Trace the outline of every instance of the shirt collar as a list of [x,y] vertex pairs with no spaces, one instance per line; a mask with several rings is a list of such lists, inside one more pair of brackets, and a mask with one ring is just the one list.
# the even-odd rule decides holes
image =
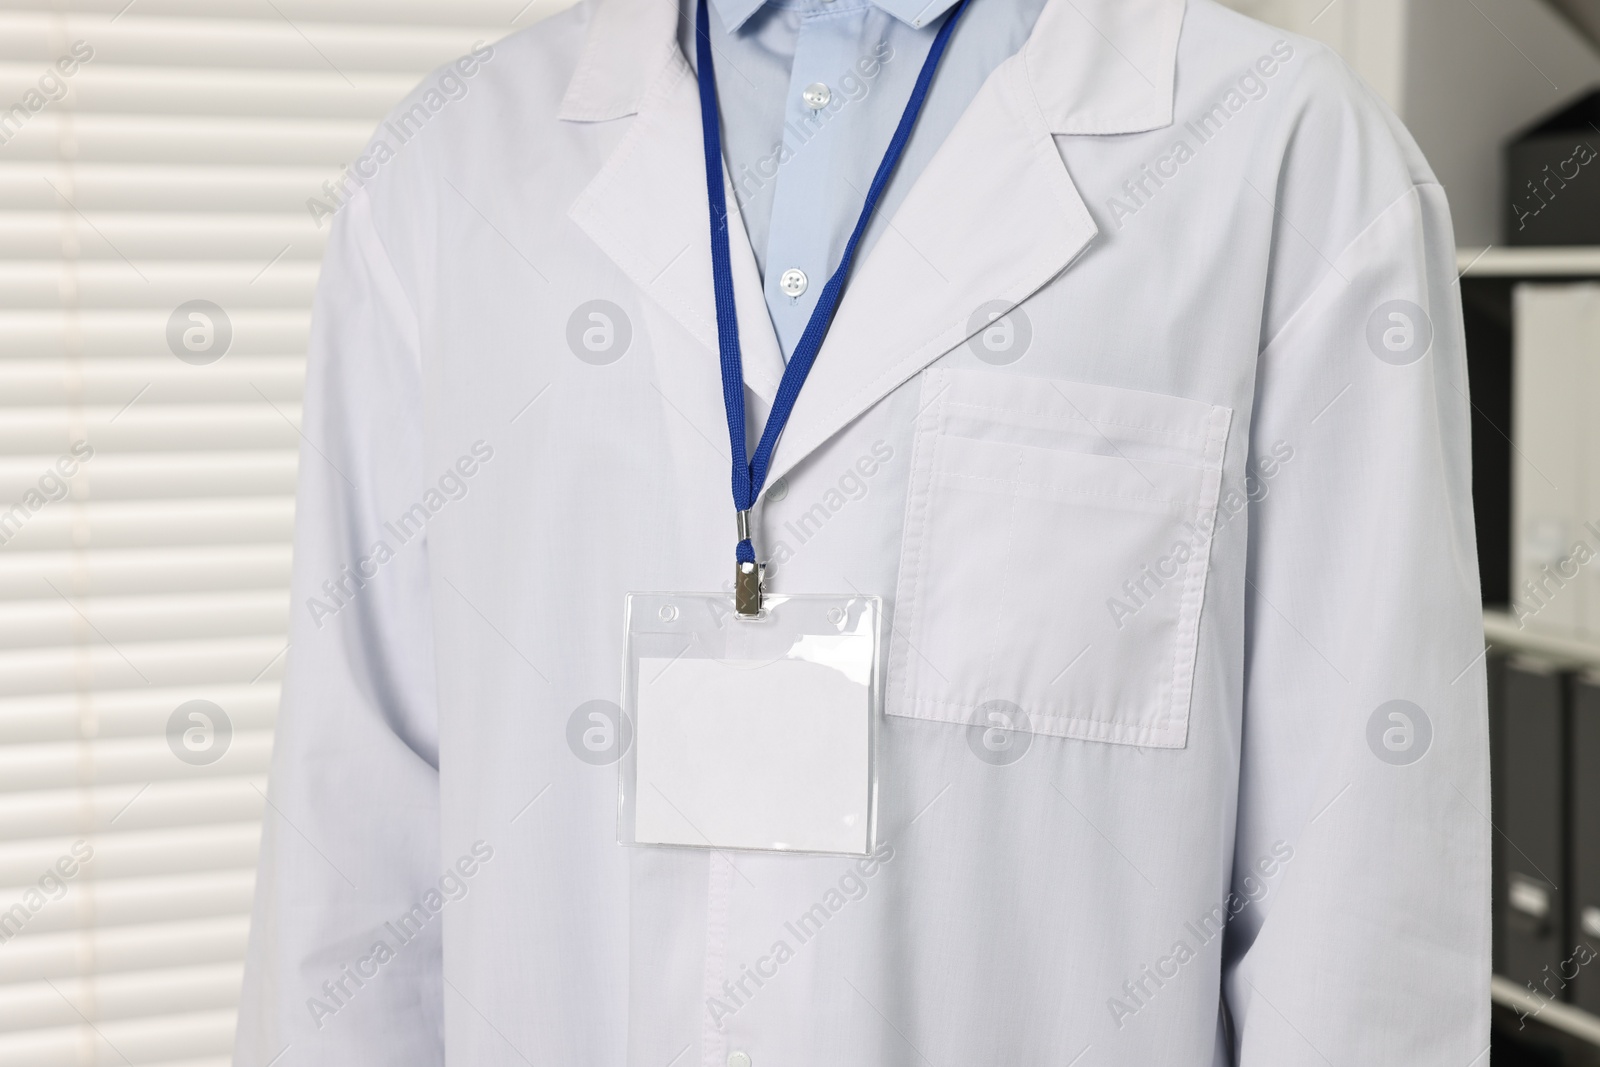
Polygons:
[[[1176,55],[1186,0],[1049,0],[1015,61],[1022,62],[1038,106],[1053,134],[1113,134],[1138,132],[1169,126],[1173,120]],[[677,44],[677,0],[592,0],[591,27],[559,114],[566,121],[606,121],[637,113],[641,99],[669,63],[683,63]],[[951,6],[951,0],[873,0],[886,11],[916,8],[912,18],[928,21]],[[713,0],[720,18],[732,19],[734,8],[744,12],[739,24],[759,7],[761,0]]]
[[[917,29],[928,26],[955,4],[957,0],[872,0],[872,4],[907,25]],[[769,0],[708,0],[729,34],[735,32]],[[836,4],[842,0],[828,0]]]

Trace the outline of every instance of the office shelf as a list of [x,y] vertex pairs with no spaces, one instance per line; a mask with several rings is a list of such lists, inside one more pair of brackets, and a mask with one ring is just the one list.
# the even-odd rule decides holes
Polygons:
[[1491,996],[1493,1001],[1521,1015],[1526,1013],[1528,1017],[1561,1032],[1600,1047],[1600,1017],[1580,1008],[1541,997],[1510,979],[1496,974],[1491,980]]
[[[1497,650],[1536,655],[1570,668],[1600,667],[1600,641],[1520,628],[1514,616],[1507,612],[1487,609],[1482,613],[1486,644]],[[1548,999],[1504,976],[1496,975],[1491,978],[1491,997],[1496,1004],[1600,1051],[1600,1017],[1580,1008]]]
[[1457,270],[1465,277],[1600,276],[1600,246],[1566,246],[1532,247],[1489,246],[1485,248],[1462,248],[1457,250]]
[[1508,612],[1486,609],[1482,615],[1486,642],[1501,650],[1509,650],[1537,655],[1555,661],[1563,666],[1600,667],[1600,641],[1576,636],[1564,636],[1546,631],[1536,631],[1531,628],[1520,628],[1514,616]]

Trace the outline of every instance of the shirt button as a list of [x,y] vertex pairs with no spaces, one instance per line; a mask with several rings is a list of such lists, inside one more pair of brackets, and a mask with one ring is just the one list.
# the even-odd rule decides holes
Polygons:
[[813,110],[819,110],[827,106],[831,99],[831,91],[825,84],[818,82],[807,86],[802,94],[804,102]]
[[791,298],[796,298],[802,295],[807,289],[808,281],[806,274],[799,269],[791,268],[782,274],[779,284],[782,291]]
[[728,1067],[752,1067],[752,1061],[750,1056],[745,1052],[741,1050],[732,1052],[727,1059],[727,1063]]

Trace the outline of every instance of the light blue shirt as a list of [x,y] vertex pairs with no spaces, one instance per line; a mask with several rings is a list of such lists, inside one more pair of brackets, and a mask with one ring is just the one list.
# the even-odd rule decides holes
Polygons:
[[[932,41],[953,0],[709,0],[709,16],[725,156],[748,237],[762,275],[766,301],[785,359],[797,344],[823,286],[836,267]],[[899,203],[995,67],[1022,47],[1045,0],[972,0],[941,63],[914,134],[857,253],[858,265],[885,232]],[[696,0],[680,0],[680,43],[693,66]],[[786,272],[805,275],[804,291],[793,297],[783,288]]]

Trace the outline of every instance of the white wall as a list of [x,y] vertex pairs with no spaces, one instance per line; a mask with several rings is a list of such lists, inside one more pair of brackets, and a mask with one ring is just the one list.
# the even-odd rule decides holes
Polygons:
[[1332,45],[1397,112],[1402,110],[1403,77],[1407,0],[1229,0],[1221,0],[1224,4],[1252,17]]
[[1506,139],[1528,124],[1600,83],[1600,57],[1581,35],[1550,8],[1534,0],[1409,0],[1412,13],[1409,53],[1402,114],[1446,188],[1454,213],[1458,243],[1465,245],[1500,243],[1504,193],[1501,147]]
[[1466,247],[1499,243],[1504,194],[1501,149],[1506,139],[1524,126],[1600,84],[1600,55],[1572,26],[1539,0],[1222,0],[1242,12],[1331,44],[1389,102],[1407,123],[1450,196],[1458,243]]

